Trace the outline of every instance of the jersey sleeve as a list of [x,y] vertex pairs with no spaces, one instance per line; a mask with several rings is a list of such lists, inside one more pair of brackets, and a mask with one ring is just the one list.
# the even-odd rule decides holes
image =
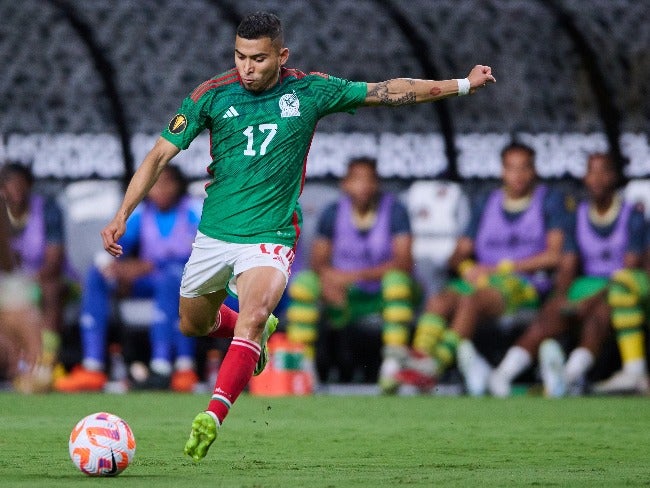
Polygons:
[[191,96],[184,99],[176,115],[173,116],[168,125],[161,133],[161,136],[182,150],[187,149],[192,141],[204,130],[208,127],[209,118],[208,112],[205,108],[210,98],[210,94],[207,94],[195,101]]
[[335,202],[328,205],[323,211],[320,216],[317,224],[316,233],[317,237],[332,240],[334,237],[334,229],[337,211],[338,209],[338,202]]
[[578,245],[576,237],[576,224],[575,211],[571,216],[568,222],[568,227],[564,235],[564,238],[562,252],[565,253],[578,253]]
[[57,203],[52,199],[48,199],[44,207],[45,232],[47,243],[53,245],[63,245],[64,241],[64,234],[63,215],[61,210]]
[[483,215],[483,210],[491,193],[487,193],[475,198],[470,208],[470,217],[466,227],[461,235],[462,237],[466,237],[475,241],[477,235],[479,226]]
[[396,200],[393,204],[391,209],[390,226],[390,231],[392,236],[410,234],[411,230],[410,222],[408,212],[405,206],[400,202]]
[[573,213],[569,207],[568,201],[561,192],[550,188],[545,196],[543,205],[545,225],[547,230],[560,230],[566,233],[568,233],[571,227],[571,214]]
[[636,208],[632,210],[628,223],[628,227],[629,237],[627,251],[629,252],[638,253],[640,256],[644,251],[646,242],[645,227],[646,223],[645,222],[644,215],[640,210]]
[[316,96],[319,102],[319,106],[320,116],[338,112],[343,112],[354,113],[355,109],[362,105],[365,100],[367,92],[367,83],[363,82],[354,82],[332,76],[326,75],[313,74],[311,82],[316,90]]

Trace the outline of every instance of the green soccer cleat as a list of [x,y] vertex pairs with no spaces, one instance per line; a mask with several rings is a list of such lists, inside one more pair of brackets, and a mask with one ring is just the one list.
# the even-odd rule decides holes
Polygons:
[[261,353],[254,371],[253,375],[256,376],[262,373],[267,363],[269,358],[269,354],[267,344],[268,339],[275,331],[279,322],[277,318],[272,313],[268,318],[266,322],[264,330],[262,334],[261,345]]
[[192,458],[194,462],[198,462],[206,456],[209,448],[217,436],[217,423],[211,415],[205,412],[200,412],[194,419],[192,423],[192,429],[189,438],[184,447],[184,453]]

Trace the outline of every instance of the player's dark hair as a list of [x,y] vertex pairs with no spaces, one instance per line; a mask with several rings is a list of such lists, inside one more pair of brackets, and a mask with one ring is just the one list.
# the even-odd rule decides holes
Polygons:
[[507,153],[511,151],[522,151],[527,153],[533,162],[536,154],[534,149],[530,146],[520,142],[514,141],[504,147],[501,151],[500,155],[502,160]]
[[13,161],[7,161],[0,169],[0,182],[5,182],[9,177],[14,175],[18,175],[22,177],[31,185],[34,183],[34,176],[32,172],[30,167],[20,163]]
[[188,182],[186,178],[182,172],[179,166],[172,164],[166,166],[164,171],[167,171],[173,178],[179,186],[179,196],[183,196],[187,192]]
[[273,41],[278,41],[282,46],[284,42],[282,25],[280,19],[275,15],[268,12],[259,11],[248,15],[242,20],[237,29],[237,36],[246,39],[258,39],[268,37]]
[[376,159],[368,156],[361,156],[359,157],[355,157],[349,160],[347,168],[348,168],[348,173],[353,166],[358,165],[364,165],[370,167],[375,175],[378,176],[377,161]]

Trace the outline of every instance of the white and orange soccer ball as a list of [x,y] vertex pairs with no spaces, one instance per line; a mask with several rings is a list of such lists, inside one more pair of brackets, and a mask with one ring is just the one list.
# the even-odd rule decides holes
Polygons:
[[85,417],[78,422],[71,433],[69,441],[69,454],[76,467],[84,473],[90,476],[116,476],[127,468],[134,456],[136,447],[135,439],[131,429],[125,420],[115,415],[104,412],[98,412]]

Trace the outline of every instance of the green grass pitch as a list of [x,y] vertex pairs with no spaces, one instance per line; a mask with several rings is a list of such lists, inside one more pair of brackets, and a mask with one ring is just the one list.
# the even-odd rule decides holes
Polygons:
[[[531,486],[610,486],[650,486],[650,398],[571,398],[555,401],[529,395],[502,400],[492,398],[327,396],[280,398],[263,398],[243,395],[237,402],[207,457],[197,465],[181,454],[193,416],[206,405],[207,396],[147,393],[120,395],[95,394],[22,396],[10,393],[0,393],[0,487],[65,487],[88,486],[137,487],[336,487]],[[137,439],[137,451],[132,465],[116,479],[88,478],[76,470],[68,456],[68,435],[78,419],[97,410],[118,414],[128,421]]]

